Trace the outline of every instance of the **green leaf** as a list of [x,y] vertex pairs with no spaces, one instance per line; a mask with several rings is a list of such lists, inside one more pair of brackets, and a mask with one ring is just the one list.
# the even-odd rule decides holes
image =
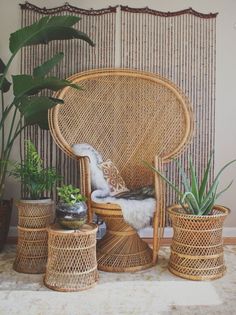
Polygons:
[[22,101],[19,106],[19,109],[22,114],[25,118],[25,121],[26,125],[32,125],[36,124],[40,126],[40,128],[49,130],[48,121],[48,109],[52,108],[53,107],[59,103],[63,102],[64,101],[53,98],[43,96],[37,97],[39,96],[33,96],[35,97],[22,98]]
[[207,164],[207,167],[205,171],[203,179],[200,186],[199,193],[199,201],[201,202],[202,199],[205,191],[206,191],[207,184],[210,170],[212,159],[214,152],[212,152],[212,153],[209,160]]
[[158,170],[150,164],[145,161],[143,161],[144,165],[155,172],[169,185],[175,190],[180,197],[184,196],[183,195],[183,193],[172,183]]
[[0,73],[1,75],[4,71],[6,66],[0,57]]
[[64,55],[61,51],[60,53],[59,53],[55,55],[50,59],[38,67],[33,70],[33,76],[36,77],[45,77],[53,68],[55,66],[63,59]]
[[[4,78],[0,88],[0,91],[1,89],[3,93],[9,92],[7,91],[10,89],[11,83],[5,78]],[[1,82],[3,75],[0,75],[0,82]]]
[[[236,162],[236,158],[235,160],[233,160],[229,162],[224,166],[221,169],[218,173],[213,182],[209,190],[204,199],[204,200],[208,200],[211,196],[211,195],[216,193],[216,189],[217,189],[219,182],[219,178],[223,171],[230,165],[235,162]],[[204,206],[204,203],[203,204]]]
[[199,210],[200,210],[198,202],[195,196],[192,192],[185,192],[181,200],[181,203],[184,204],[186,202],[188,204],[190,209],[191,209],[194,214],[199,214]]
[[233,160],[229,162],[224,166],[223,166],[219,172],[218,172],[217,176],[216,176],[214,181],[217,181],[222,172],[230,165],[235,162],[236,162],[236,159]]
[[233,183],[233,179],[229,184],[229,185],[225,187],[227,188],[225,188],[217,194],[215,199],[218,199],[220,196],[221,195],[229,189]]
[[201,208],[204,209],[209,201],[209,199],[213,198],[212,197],[212,195],[216,195],[216,192],[219,184],[219,180],[215,180],[207,194],[204,198],[201,203]]
[[23,47],[30,45],[39,44],[46,44],[53,40],[58,40],[71,39],[76,38],[81,39],[87,42],[91,45],[95,45],[93,43],[85,33],[76,30],[71,27],[81,19],[75,16],[68,16],[47,16],[42,18],[35,23],[29,26],[23,28],[11,34],[10,39],[10,51],[14,54]]
[[61,80],[55,77],[42,78],[40,77],[33,77],[29,75],[14,75],[16,76],[12,76],[13,80],[13,91],[16,98],[20,98],[25,95],[34,95],[45,89],[48,89],[53,91],[57,91],[67,86],[74,88],[81,91],[81,87],[76,84],[72,84],[67,80]]
[[51,108],[58,104],[57,99],[54,100],[48,97],[44,96],[32,96],[34,97],[23,98],[21,103],[19,107],[18,107],[20,111],[24,116],[27,120],[36,116],[42,111],[46,111]]
[[215,203],[217,190],[218,189],[218,185],[217,183],[215,190],[212,195],[212,196],[209,200],[209,201],[205,206],[203,209],[202,213],[200,214],[204,215],[208,215],[211,212],[213,207]]
[[187,191],[191,191],[191,189],[189,181],[186,174],[183,169],[178,160],[176,159],[174,160],[177,165],[180,172],[180,174],[182,178],[185,190]]
[[37,116],[33,116],[26,119],[25,120],[25,125],[38,125],[41,129],[45,130],[49,130],[48,117],[48,110],[42,110]]
[[197,177],[195,173],[195,172],[191,159],[190,160],[190,165],[191,181],[191,190],[193,194],[194,195],[197,202],[199,203],[199,197],[198,184]]

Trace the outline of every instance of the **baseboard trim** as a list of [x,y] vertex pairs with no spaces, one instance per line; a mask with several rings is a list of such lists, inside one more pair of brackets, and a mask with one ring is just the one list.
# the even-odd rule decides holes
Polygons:
[[[223,233],[224,245],[236,245],[236,228],[225,227],[224,229],[223,227]],[[153,231],[152,227],[148,227],[141,230],[140,230],[139,234],[148,244],[152,244],[153,240],[152,238],[153,232]],[[173,233],[173,229],[171,227],[167,227],[164,232],[164,236],[162,240],[161,241],[161,245],[166,246],[171,244],[172,240]],[[9,232],[7,242],[9,244],[16,244],[17,240],[17,227],[15,226],[11,226]]]

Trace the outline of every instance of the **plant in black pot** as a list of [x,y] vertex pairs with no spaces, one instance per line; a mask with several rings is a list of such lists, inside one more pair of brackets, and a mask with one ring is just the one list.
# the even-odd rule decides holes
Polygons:
[[86,198],[80,193],[80,189],[75,187],[71,185],[64,185],[61,187],[57,187],[58,195],[60,197],[60,201],[57,205],[56,210],[56,215],[58,223],[63,227],[69,229],[78,229],[86,222],[87,218],[87,206],[85,202]]

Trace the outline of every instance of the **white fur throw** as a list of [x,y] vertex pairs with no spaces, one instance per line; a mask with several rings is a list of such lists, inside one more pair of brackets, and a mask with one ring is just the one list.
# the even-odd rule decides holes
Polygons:
[[98,203],[112,203],[117,204],[121,207],[124,218],[124,220],[137,230],[141,229],[150,224],[150,220],[153,216],[155,210],[156,204],[156,200],[153,198],[148,198],[141,200],[130,200],[119,198],[119,199],[111,196],[107,196],[103,191],[99,190],[93,191],[91,196],[92,200]]
[[88,157],[90,161],[91,182],[92,186],[92,190],[94,190],[98,189],[104,191],[108,194],[109,192],[109,186],[107,182],[104,178],[102,170],[97,165],[103,162],[102,156],[90,145],[86,143],[82,143],[80,144],[76,144],[72,145],[72,147],[73,151],[76,156],[84,157]]
[[156,200],[153,198],[149,198],[142,200],[129,200],[120,198],[116,198],[109,195],[109,188],[108,184],[104,178],[102,170],[97,165],[103,162],[102,156],[90,145],[86,143],[81,144],[74,144],[72,148],[75,155],[83,157],[85,156],[89,157],[90,161],[91,175],[92,190],[93,190],[91,197],[92,200],[98,203],[112,203],[117,204],[121,207],[122,211],[125,221],[138,230],[150,224],[150,220],[153,216],[155,210],[156,204]]

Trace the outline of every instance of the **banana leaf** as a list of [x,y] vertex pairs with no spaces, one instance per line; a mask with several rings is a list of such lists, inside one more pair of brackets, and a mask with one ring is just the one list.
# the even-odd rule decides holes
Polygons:
[[67,86],[69,86],[78,90],[82,90],[81,89],[77,84],[73,84],[71,83],[67,80],[62,80],[55,77],[49,77],[45,78],[39,77],[35,77],[28,75],[14,75],[16,76],[12,76],[13,82],[13,91],[16,99],[19,99],[26,95],[34,95],[45,89],[48,89],[53,91],[57,91]]
[[61,40],[77,38],[77,39],[81,39],[93,46],[94,44],[86,34],[71,27],[81,19],[79,17],[66,15],[68,16],[53,16],[51,17],[47,16],[42,18],[38,21],[31,25],[23,28],[15,32],[10,35],[10,43],[9,47],[12,54],[16,54],[21,48],[29,45],[42,44],[47,44],[53,40]]
[[36,77],[40,77],[44,78],[53,68],[54,67],[63,59],[64,55],[65,54],[61,52],[55,55],[50,59],[44,63],[33,70],[33,76]]

